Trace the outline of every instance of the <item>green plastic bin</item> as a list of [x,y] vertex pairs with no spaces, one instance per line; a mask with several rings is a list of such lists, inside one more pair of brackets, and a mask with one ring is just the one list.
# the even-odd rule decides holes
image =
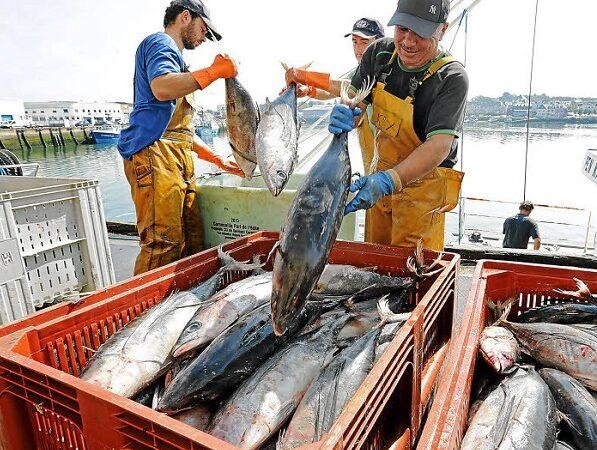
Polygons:
[[[293,174],[284,190],[278,197],[274,197],[266,187],[261,177],[254,177],[251,181],[230,175],[222,175],[198,182],[197,188],[200,198],[200,206],[204,230],[205,247],[209,248],[248,234],[259,231],[280,231],[284,223],[297,189],[305,178],[306,174]],[[337,239],[350,240],[355,240],[355,214],[349,214],[344,219]]]

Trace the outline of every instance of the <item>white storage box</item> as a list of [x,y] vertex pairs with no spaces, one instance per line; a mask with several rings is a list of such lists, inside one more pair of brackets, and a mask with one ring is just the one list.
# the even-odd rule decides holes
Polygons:
[[0,176],[0,323],[6,323],[24,316],[46,303],[51,303],[67,299],[75,301],[80,293],[92,291],[113,284],[115,280],[98,181],[70,179]]

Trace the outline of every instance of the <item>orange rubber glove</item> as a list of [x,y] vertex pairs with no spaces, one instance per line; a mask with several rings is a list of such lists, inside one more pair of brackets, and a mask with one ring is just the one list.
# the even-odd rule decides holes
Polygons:
[[214,81],[221,78],[232,78],[236,76],[238,72],[236,64],[233,59],[225,55],[216,55],[213,63],[209,67],[192,72],[192,75],[202,89],[204,89]]
[[[296,87],[297,98],[305,97],[307,96],[311,98],[315,98],[317,94],[317,88],[313,87],[314,86],[309,86],[297,84]],[[287,87],[286,87],[280,91],[279,95],[282,95],[284,91],[286,91]]]
[[326,73],[308,71],[303,69],[298,69],[292,68],[286,71],[286,81],[288,85],[293,82],[325,90],[325,91],[329,91],[330,87],[330,74]]
[[212,149],[201,141],[195,140],[193,146],[193,150],[197,155],[201,159],[214,164],[221,169],[225,171],[239,176],[244,178],[244,174],[236,162],[232,161],[227,161],[223,160],[220,156],[214,153]]

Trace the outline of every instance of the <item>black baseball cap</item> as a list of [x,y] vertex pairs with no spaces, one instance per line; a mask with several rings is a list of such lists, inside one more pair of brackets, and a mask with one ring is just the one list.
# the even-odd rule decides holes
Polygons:
[[532,211],[534,208],[534,206],[532,202],[530,201],[524,201],[520,204],[519,209],[528,211]]
[[172,0],[170,6],[174,6],[177,5],[197,14],[202,18],[208,28],[209,32],[206,37],[210,40],[214,41],[218,41],[222,39],[222,35],[215,29],[212,22],[211,23],[210,13],[208,9],[201,0]]
[[385,37],[385,32],[382,24],[378,21],[374,19],[368,18],[362,18],[355,22],[351,33],[346,33],[344,37],[355,35],[366,38],[381,38]]
[[449,0],[399,0],[396,12],[390,20],[388,26],[399,26],[407,28],[426,39],[432,36],[440,24],[446,24],[450,10],[450,4]]

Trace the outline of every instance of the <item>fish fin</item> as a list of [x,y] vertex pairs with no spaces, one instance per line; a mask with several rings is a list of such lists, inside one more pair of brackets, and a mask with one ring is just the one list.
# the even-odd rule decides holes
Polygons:
[[276,450],[284,448],[282,446],[282,445],[287,428],[280,430],[276,442]]
[[363,86],[356,93],[353,98],[350,98],[349,90],[350,86],[350,82],[346,80],[342,80],[341,84],[340,95],[341,103],[345,104],[353,109],[368,96],[372,89],[375,83],[375,78],[372,79],[368,76],[365,81]]
[[253,257],[253,263],[258,266],[253,270],[252,274],[255,275],[260,275],[265,273],[267,272],[263,269],[263,265],[261,263],[261,256],[257,254],[256,253]]
[[284,256],[282,252],[279,247],[280,247],[280,240],[278,240],[274,245],[270,251],[264,263],[264,266],[268,261],[269,263],[270,258],[275,255],[276,250],[278,250],[278,253],[280,253],[281,257],[284,258]]
[[152,400],[152,404],[151,408],[155,411],[163,393],[162,387],[160,383],[157,383],[155,388],[154,393]]
[[389,323],[394,323],[406,321],[410,316],[411,312],[397,314],[392,311],[389,306],[389,299],[388,301],[389,293],[380,299],[377,304],[377,310],[381,320],[377,327],[381,328]]
[[515,299],[509,299],[502,303],[493,302],[489,299],[486,303],[489,309],[493,311],[495,320],[492,326],[498,326],[505,321],[510,313],[512,305]]
[[255,104],[257,114],[257,118],[256,125],[258,125],[260,123],[261,119],[261,111],[258,103],[256,101]]

